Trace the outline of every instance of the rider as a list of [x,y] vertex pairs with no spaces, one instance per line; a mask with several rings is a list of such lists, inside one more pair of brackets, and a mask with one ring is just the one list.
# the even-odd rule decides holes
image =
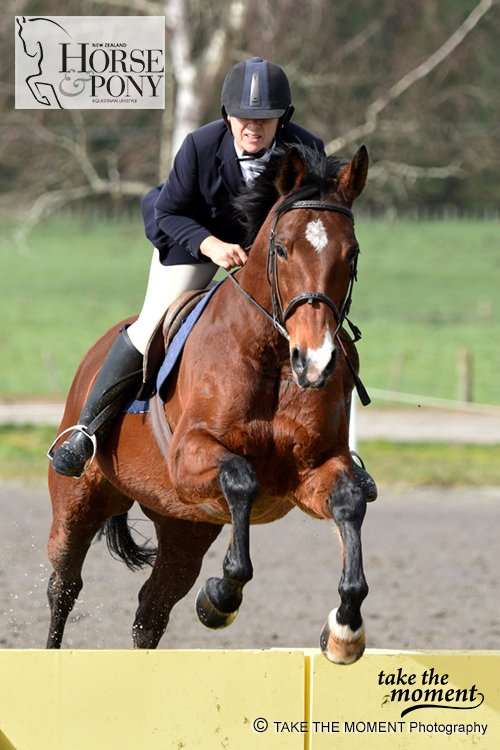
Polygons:
[[141,379],[143,358],[147,343],[157,323],[169,305],[184,291],[203,288],[209,283],[220,265],[227,270],[246,264],[247,255],[243,247],[246,232],[237,218],[231,199],[239,193],[246,182],[251,181],[272,157],[273,149],[280,144],[300,143],[314,147],[324,154],[324,142],[290,120],[294,110],[289,83],[283,70],[276,64],[255,57],[231,67],[225,79],[221,93],[222,118],[200,128],[187,136],[177,154],[167,181],[149,192],[141,201],[147,235],[154,247],[146,296],[139,319],[127,328],[121,329],[104,362],[81,414],[77,428],[54,452],[53,467],[60,475],[80,477],[93,451],[92,440],[88,437],[96,428],[92,423],[108,406],[111,413],[103,422],[107,426]]

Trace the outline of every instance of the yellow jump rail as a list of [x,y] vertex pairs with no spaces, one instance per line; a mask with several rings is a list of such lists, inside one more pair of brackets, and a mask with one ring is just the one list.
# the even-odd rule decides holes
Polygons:
[[326,750],[348,748],[355,750],[391,750],[395,748],[467,748],[494,750],[500,748],[500,652],[386,651],[370,650],[355,664],[344,668],[330,664],[317,650],[225,651],[76,651],[0,650],[0,750],[210,750]]

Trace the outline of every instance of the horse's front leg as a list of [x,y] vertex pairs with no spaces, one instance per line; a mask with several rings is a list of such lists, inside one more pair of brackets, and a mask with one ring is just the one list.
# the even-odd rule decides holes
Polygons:
[[185,504],[196,503],[201,504],[211,499],[218,500],[223,495],[229,507],[232,523],[231,540],[223,564],[223,578],[210,578],[199,592],[196,605],[198,617],[205,626],[216,629],[226,627],[234,621],[241,603],[243,587],[253,576],[249,547],[249,536],[250,516],[253,504],[259,492],[259,486],[255,470],[249,461],[228,451],[222,444],[203,431],[189,428],[182,420],[175,431],[169,454],[170,476],[180,498]]
[[243,598],[242,592],[245,584],[253,578],[253,569],[250,557],[249,539],[250,517],[253,503],[259,492],[257,476],[251,464],[245,459],[238,456],[233,456],[223,461],[219,469],[218,480],[229,507],[232,519],[232,531],[231,540],[223,564],[223,578],[209,578],[197,596],[196,609],[199,619],[206,627],[217,629],[229,626],[236,617]]
[[347,664],[355,662],[363,653],[365,645],[364,623],[361,614],[361,605],[368,593],[368,589],[363,570],[361,540],[361,528],[366,510],[366,501],[362,491],[346,474],[341,474],[337,480],[330,495],[329,502],[335,522],[339,531],[343,554],[343,569],[339,587],[341,602],[340,606],[331,612],[320,637],[320,645],[325,656],[334,663]]

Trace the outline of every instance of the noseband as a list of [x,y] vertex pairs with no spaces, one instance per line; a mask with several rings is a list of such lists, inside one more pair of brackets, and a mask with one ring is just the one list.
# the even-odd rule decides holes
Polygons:
[[[296,306],[305,301],[310,305],[315,301],[324,302],[333,312],[337,326],[333,338],[337,340],[344,355],[354,378],[356,388],[363,406],[371,402],[369,397],[348,357],[339,332],[344,322],[348,323],[352,333],[352,338],[343,338],[353,344],[361,339],[361,331],[347,317],[351,306],[353,286],[357,278],[357,255],[352,261],[347,291],[339,310],[334,302],[327,296],[320,292],[312,291],[303,292],[295,296],[284,310],[279,289],[276,243],[276,227],[281,213],[276,213],[274,217],[269,240],[267,259],[267,277],[271,288],[272,310],[272,316],[254,300],[248,293],[243,290],[232,274],[226,273],[239,290],[273,325],[285,339],[289,341],[290,337],[286,327],[286,321]],[[312,209],[322,211],[331,211],[345,214],[354,222],[354,216],[350,209],[342,205],[327,201],[314,201],[295,201],[283,213],[298,209]]]

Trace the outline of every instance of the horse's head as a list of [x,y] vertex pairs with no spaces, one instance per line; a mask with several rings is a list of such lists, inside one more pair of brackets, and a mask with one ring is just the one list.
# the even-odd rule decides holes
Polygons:
[[56,35],[62,32],[68,37],[71,38],[70,34],[54,19],[41,17],[27,19],[23,16],[20,16],[15,18],[18,28],[18,35],[21,40],[25,54],[30,57],[36,57],[38,62],[42,63],[43,55],[42,42],[54,43],[58,38]]
[[22,17],[16,17],[16,21],[18,28],[18,35],[22,43],[25,54],[33,58],[37,50],[36,45],[36,41],[33,45],[33,41],[30,37],[29,32],[32,27],[26,21],[25,17],[21,16]]
[[[283,157],[275,184],[279,192],[280,198],[274,209],[274,217],[271,234],[268,270],[274,293],[274,305],[289,340],[291,365],[295,381],[301,388],[322,388],[328,381],[336,366],[338,353],[336,335],[348,310],[359,248],[354,232],[354,224],[350,208],[365,186],[368,168],[368,155],[365,147],[361,146],[351,161],[339,173],[338,162],[313,154],[309,162],[306,151],[292,147]],[[333,163],[337,165],[337,177],[331,177]]]

